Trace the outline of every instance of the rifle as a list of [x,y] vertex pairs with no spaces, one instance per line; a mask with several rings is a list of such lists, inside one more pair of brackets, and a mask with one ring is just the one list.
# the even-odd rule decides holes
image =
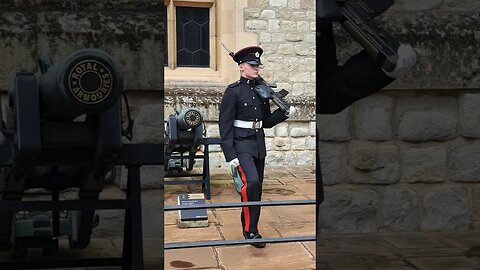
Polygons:
[[317,15],[320,21],[338,21],[353,37],[382,67],[386,71],[392,71],[396,65],[398,58],[397,50],[400,44],[397,40],[384,30],[380,29],[373,18],[385,12],[394,2],[393,0],[317,0]]
[[286,115],[289,111],[290,107],[289,103],[283,98],[289,93],[286,89],[282,89],[278,92],[276,92],[271,88],[276,88],[276,84],[268,84],[263,78],[259,76],[256,80],[258,83],[254,90],[261,98],[266,100],[269,99],[273,100],[273,101]]
[[[257,85],[254,90],[262,99],[266,100],[270,99],[286,114],[289,112],[290,106],[288,102],[284,98],[289,92],[283,88],[279,92],[275,92],[272,88],[277,88],[276,84],[270,84],[266,82],[263,78],[259,76],[256,80],[258,84]],[[232,58],[235,53],[231,50],[221,41],[221,44]]]

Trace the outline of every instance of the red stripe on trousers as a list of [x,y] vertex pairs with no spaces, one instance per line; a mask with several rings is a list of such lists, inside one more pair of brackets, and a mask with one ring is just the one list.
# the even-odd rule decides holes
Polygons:
[[[241,174],[241,178],[244,185],[241,190],[241,193],[242,201],[246,202],[248,201],[247,192],[247,183],[246,176],[243,170],[240,165],[238,167],[239,171]],[[249,207],[243,207],[244,215],[244,220],[245,226],[244,231],[249,232],[250,218]]]

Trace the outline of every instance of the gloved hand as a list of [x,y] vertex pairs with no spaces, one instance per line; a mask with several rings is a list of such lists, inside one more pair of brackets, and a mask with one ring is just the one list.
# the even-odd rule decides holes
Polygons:
[[238,158],[234,158],[236,159],[231,160],[229,163],[231,167],[237,167],[239,166],[239,162]]
[[415,65],[416,61],[416,54],[413,48],[408,44],[401,44],[398,49],[397,52],[398,56],[398,60],[396,65],[394,69],[392,71],[388,72],[384,70],[385,74],[390,77],[393,78],[398,78],[404,75],[405,74]]
[[295,113],[296,112],[296,108],[294,106],[290,106],[289,109],[289,110],[285,115],[288,117],[292,117]]

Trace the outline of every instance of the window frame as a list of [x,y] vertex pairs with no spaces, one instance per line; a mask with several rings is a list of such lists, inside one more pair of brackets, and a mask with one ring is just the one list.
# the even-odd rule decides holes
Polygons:
[[[216,72],[218,67],[216,57],[217,53],[216,12],[216,0],[164,0],[164,4],[166,7],[167,25],[166,27],[168,39],[167,42],[167,47],[168,59],[166,59],[167,65],[164,66],[166,76],[171,75],[180,75],[189,76],[193,74],[203,73],[205,75],[212,72]],[[178,67],[177,62],[177,47],[176,24],[176,7],[209,8],[209,45],[210,57],[209,61],[210,63],[209,67]]]

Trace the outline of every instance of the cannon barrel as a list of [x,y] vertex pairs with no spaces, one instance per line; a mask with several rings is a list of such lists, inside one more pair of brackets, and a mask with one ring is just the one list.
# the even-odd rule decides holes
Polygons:
[[98,114],[107,110],[117,101],[121,94],[123,87],[123,75],[120,67],[106,52],[96,49],[82,49],[72,53],[59,65],[53,65],[49,57],[45,55],[39,56],[39,64],[41,73],[38,75],[39,91],[42,114],[54,119],[72,119],[83,114]]

